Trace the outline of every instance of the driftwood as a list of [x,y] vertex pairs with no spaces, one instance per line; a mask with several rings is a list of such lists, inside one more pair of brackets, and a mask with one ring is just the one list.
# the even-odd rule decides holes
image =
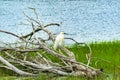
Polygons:
[[[75,57],[74,53],[69,50],[63,46],[59,46],[59,50],[54,50],[53,47],[48,44],[51,40],[54,45],[55,37],[54,33],[47,29],[47,27],[52,26],[60,26],[60,23],[52,23],[45,25],[41,24],[39,17],[35,9],[33,8],[29,8],[32,9],[34,12],[36,17],[34,18],[32,18],[24,13],[24,14],[31,26],[33,30],[33,31],[28,34],[20,36],[8,31],[0,30],[0,32],[15,36],[16,37],[21,40],[20,41],[13,44],[7,43],[6,46],[1,46],[0,49],[1,53],[0,58],[2,65],[0,65],[0,67],[3,67],[11,70],[15,72],[20,75],[25,76],[36,76],[43,72],[46,73],[51,73],[64,76],[70,75],[75,76],[80,76],[93,77],[98,75],[103,72],[101,72],[99,69],[92,68],[94,67],[89,66],[91,59],[92,52],[90,47],[89,45],[84,43],[80,43],[71,38],[64,38],[67,39],[72,40],[78,44],[84,44],[88,46],[90,50],[90,53],[86,55],[88,62],[87,64],[83,64],[82,62],[78,62]],[[46,40],[41,37],[36,36],[35,33],[39,32],[42,31],[48,34],[48,39],[46,39]],[[51,57],[57,59],[60,61],[55,61],[48,56],[53,56]],[[32,53],[36,55],[33,57],[31,56],[27,57],[27,56]],[[20,66],[24,67],[25,69],[25,70],[20,68]]]

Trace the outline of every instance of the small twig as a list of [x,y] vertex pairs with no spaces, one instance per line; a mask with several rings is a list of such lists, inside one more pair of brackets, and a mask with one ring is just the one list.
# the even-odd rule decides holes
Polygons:
[[36,22],[40,27],[41,25],[41,23],[34,19],[30,17],[23,12],[24,16],[28,18],[28,19],[33,21]]
[[49,61],[38,52],[36,52],[40,58],[41,58],[48,64],[46,65],[50,65]]
[[92,52],[91,48],[89,44],[86,44],[88,47],[90,51],[90,53],[88,54],[88,58],[87,69],[89,65],[92,57],[90,56],[92,56]]
[[0,64],[0,67],[5,68],[11,70],[13,70],[7,66],[2,66],[4,65],[1,66]]
[[108,63],[112,63],[110,61],[100,58],[96,57],[92,57],[90,58],[95,59],[107,62]]
[[40,19],[38,17],[38,14],[35,8],[29,7],[28,8],[34,11],[36,18],[36,19]]
[[81,43],[76,41],[75,39],[71,38],[64,38],[67,39],[74,41],[75,43],[79,45],[80,44],[84,44],[86,43]]

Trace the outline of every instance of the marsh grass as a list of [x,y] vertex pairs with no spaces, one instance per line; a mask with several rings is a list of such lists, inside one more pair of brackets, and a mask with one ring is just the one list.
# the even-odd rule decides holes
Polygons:
[[[90,45],[92,49],[92,54],[93,52],[92,57],[91,63],[90,65],[96,68],[100,69],[102,68],[104,72],[106,75],[107,76],[100,76],[106,78],[105,80],[107,79],[110,80],[110,79],[115,80],[119,80],[120,78],[120,41],[115,41],[113,42],[95,42],[90,44]],[[75,53],[76,57],[78,60],[79,61],[83,61],[81,62],[87,63],[86,56],[85,58],[85,53],[89,53],[89,49],[85,46],[79,47],[76,45],[72,45],[70,49]]]
[[[90,66],[92,66],[99,69],[103,69],[104,74],[100,75],[99,77],[95,77],[95,80],[120,80],[120,41],[114,41],[110,42],[95,42],[90,44],[90,45],[92,49],[92,57],[91,61]],[[90,52],[89,51],[89,50],[87,46],[79,46],[75,44],[74,44],[70,46],[69,45],[68,49],[74,52],[77,59],[77,60],[86,64],[87,62],[86,57],[85,55]],[[52,77],[45,75],[40,75],[39,77],[33,78],[27,78],[27,79],[25,78],[21,80],[87,80],[86,78],[74,77],[73,76],[63,77],[58,76],[56,77]],[[3,76],[7,75],[8,76],[8,74],[6,74],[6,71],[5,73],[1,71],[4,71],[0,69],[0,75]],[[49,54],[50,59],[51,58],[53,59],[51,60],[54,60],[54,58],[52,58],[52,55],[51,57]],[[55,60],[57,60],[56,58]]]

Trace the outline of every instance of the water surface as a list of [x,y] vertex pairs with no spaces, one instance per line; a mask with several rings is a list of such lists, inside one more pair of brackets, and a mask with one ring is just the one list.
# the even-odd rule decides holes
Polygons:
[[[74,34],[72,35],[66,35],[66,37],[70,37],[80,42],[86,42],[101,41],[120,40],[120,1],[118,0],[1,0],[0,3],[0,29],[13,32],[20,35],[25,35],[23,34],[28,33],[31,31],[31,27],[29,26],[24,25],[20,25],[21,22],[28,22],[24,20],[26,19],[22,12],[24,11],[27,14],[33,17],[34,17],[31,10],[28,9],[28,7],[33,7],[37,9],[40,16],[39,17],[41,21],[45,24],[53,22],[62,22],[61,27],[54,27],[51,29],[54,33],[58,33],[61,31],[63,31],[70,34]],[[7,34],[0,33],[0,41],[4,41],[11,42],[15,41],[14,37],[6,35]],[[44,33],[40,33],[41,36],[44,36]]]

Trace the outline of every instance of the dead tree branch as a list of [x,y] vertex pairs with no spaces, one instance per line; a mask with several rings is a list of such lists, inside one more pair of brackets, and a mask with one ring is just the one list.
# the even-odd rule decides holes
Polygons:
[[30,75],[33,76],[34,74],[26,72],[23,71],[17,68],[11,64],[6,60],[2,57],[0,55],[0,61],[6,65],[8,66],[6,67],[12,70],[21,75],[30,76]]
[[0,30],[0,32],[12,35],[18,38],[21,38],[19,36],[11,32],[6,31],[2,30]]
[[[83,62],[78,62],[74,53],[74,52],[71,51],[63,46],[59,46],[59,52],[58,50],[54,50],[52,46],[51,46],[45,41],[52,41],[53,44],[55,40],[55,36],[54,33],[50,31],[47,27],[52,26],[60,26],[60,23],[51,23],[44,25],[40,22],[38,14],[35,9],[36,8],[29,8],[34,11],[32,12],[34,13],[36,18],[35,19],[29,16],[23,12],[29,23],[30,23],[33,30],[29,33],[25,35],[21,36],[14,34],[14,33],[2,30],[0,30],[0,32],[4,33],[9,34],[16,37],[20,39],[20,40],[24,45],[19,44],[21,43],[14,43],[18,45],[13,46],[13,44],[10,44],[10,46],[6,45],[7,46],[1,46],[0,49],[1,53],[0,57],[0,61],[5,65],[0,65],[0,67],[3,67],[11,70],[15,72],[20,75],[27,76],[35,76],[39,74],[40,73],[48,73],[46,72],[53,73],[58,75],[62,75],[66,76],[68,75],[77,76],[82,76],[93,77],[102,73],[99,69],[96,69],[92,67],[89,65],[91,61],[92,51],[90,45],[89,45],[85,43],[80,43],[75,40],[71,38],[65,38],[73,41],[78,44],[84,44],[89,47],[90,52],[87,56],[88,63],[87,64],[81,63]],[[48,39],[44,40],[44,39],[34,34],[40,31],[45,32],[49,37]],[[22,69],[19,66],[20,66],[24,67],[25,69],[26,70]],[[24,59],[25,56],[30,56],[25,58],[27,59]],[[20,65],[18,66],[15,65]],[[28,38],[29,36],[29,40]]]

